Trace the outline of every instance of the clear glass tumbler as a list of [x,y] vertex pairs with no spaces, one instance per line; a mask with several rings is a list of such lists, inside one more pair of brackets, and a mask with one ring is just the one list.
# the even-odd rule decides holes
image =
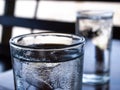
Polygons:
[[108,82],[110,78],[110,60],[111,48],[112,30],[112,25],[113,27],[112,21],[113,17],[113,13],[112,11],[94,10],[83,10],[85,11],[80,11],[77,13],[76,30],[76,34],[79,36],[83,35],[86,39],[84,63],[83,78],[83,83],[90,84],[103,84]]
[[11,56],[12,58],[13,67],[15,86],[15,90],[81,90],[82,79],[83,59],[84,51],[84,47],[85,39],[82,37],[76,36],[76,35],[57,33],[38,33],[36,34],[30,34],[18,36],[10,39]]

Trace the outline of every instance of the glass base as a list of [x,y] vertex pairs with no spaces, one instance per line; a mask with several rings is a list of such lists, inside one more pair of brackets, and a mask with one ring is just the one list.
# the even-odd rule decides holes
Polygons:
[[109,82],[110,77],[107,75],[102,75],[88,74],[83,74],[83,81],[82,79],[83,83],[83,84],[96,85],[104,84]]

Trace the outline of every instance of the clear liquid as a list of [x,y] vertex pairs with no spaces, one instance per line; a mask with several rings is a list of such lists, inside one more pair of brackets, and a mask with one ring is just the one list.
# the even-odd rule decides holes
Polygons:
[[80,30],[77,30],[76,34],[80,35],[84,35],[82,36],[86,37],[86,41],[84,59],[83,81],[83,83],[96,84],[103,84],[109,81],[110,65],[110,56],[111,48],[110,50],[111,46],[111,35],[112,29],[111,31],[112,23],[111,24],[112,20],[111,18],[98,19],[94,19],[90,18],[92,19],[83,19],[79,20],[78,18],[78,24],[79,28],[78,29]]
[[[83,77],[83,83],[88,84],[104,84],[108,82],[110,78],[110,50],[109,48],[104,50],[102,50],[94,45],[91,41],[92,40],[88,40],[85,47],[87,50],[85,50],[84,65],[84,67],[83,74],[84,72]],[[94,51],[90,53],[89,51]]]
[[[16,85],[15,85],[16,90],[81,90],[81,86],[82,70],[83,55],[82,53],[80,54],[79,52],[79,54],[73,50],[70,51],[72,52],[63,51],[58,53],[58,52],[53,56],[56,57],[55,55],[59,56],[58,61],[54,60],[52,62],[51,58],[49,58],[51,60],[47,60],[46,61],[44,56],[44,60],[35,60],[37,61],[26,59],[27,60],[21,58],[21,55],[20,57],[16,57],[16,55],[13,56],[14,70]],[[46,59],[48,59],[48,57],[50,57],[52,57],[48,54],[52,52],[48,52],[44,54],[46,54],[47,58]],[[41,56],[35,56],[33,55],[36,58]],[[77,56],[76,59],[74,56]],[[52,46],[48,47],[49,48]],[[57,47],[60,48],[62,47]],[[73,56],[71,56],[72,54]],[[53,49],[53,46],[52,47]],[[72,58],[73,57],[75,58]]]

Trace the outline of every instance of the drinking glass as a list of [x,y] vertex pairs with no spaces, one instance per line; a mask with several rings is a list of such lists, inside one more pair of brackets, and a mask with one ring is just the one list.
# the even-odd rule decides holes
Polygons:
[[113,13],[112,11],[104,10],[82,10],[84,11],[80,11],[77,13],[76,30],[76,34],[79,36],[83,35],[86,39],[85,51],[84,60],[83,80],[83,83],[88,84],[103,84],[108,82],[110,78],[110,64],[111,48],[112,30],[112,25]]
[[75,35],[70,34],[54,33],[49,33],[45,32],[47,33],[41,33],[31,34],[21,35],[10,39],[10,46],[12,61],[14,77],[15,85],[15,89],[18,90],[81,90],[82,78],[83,61],[84,49],[84,45],[85,41],[84,37],[80,37]]

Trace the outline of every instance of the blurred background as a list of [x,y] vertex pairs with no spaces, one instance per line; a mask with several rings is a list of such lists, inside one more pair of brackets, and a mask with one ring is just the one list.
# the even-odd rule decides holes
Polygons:
[[110,10],[114,11],[113,28],[113,39],[115,39],[119,40],[120,38],[120,11],[119,13],[120,6],[120,2],[117,0],[0,0],[0,73],[5,71],[11,69],[12,66],[11,65],[10,53],[9,46],[9,39],[12,37],[23,34],[38,32],[49,31],[59,32],[66,33],[73,33],[74,35],[75,30],[76,12],[80,10],[87,10],[91,9],[96,10],[94,9],[106,10]]

